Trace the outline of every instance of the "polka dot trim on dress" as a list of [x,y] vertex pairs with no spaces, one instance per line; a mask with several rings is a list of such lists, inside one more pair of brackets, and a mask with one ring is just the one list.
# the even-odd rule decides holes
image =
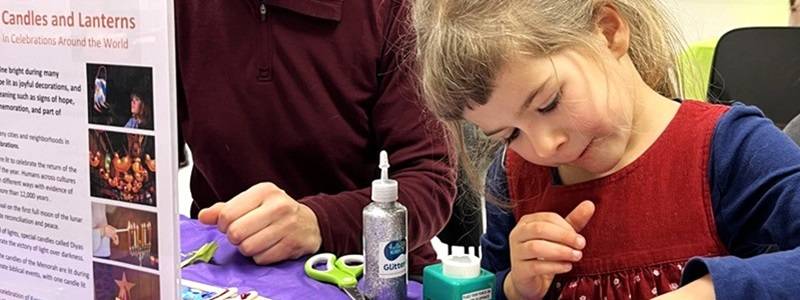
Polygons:
[[599,299],[608,300],[631,299],[650,299],[664,293],[678,289],[683,265],[682,263],[671,262],[647,267],[632,269],[611,273],[578,277],[569,277],[570,273],[556,277],[552,286],[545,299],[569,299],[576,300]]

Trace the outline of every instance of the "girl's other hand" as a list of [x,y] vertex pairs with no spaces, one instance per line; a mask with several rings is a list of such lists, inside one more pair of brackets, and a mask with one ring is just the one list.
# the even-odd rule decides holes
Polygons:
[[582,250],[586,245],[586,239],[578,234],[590,220],[595,210],[594,204],[590,201],[584,201],[564,218],[555,213],[549,212],[536,213],[523,216],[511,232],[509,238],[511,269],[504,283],[503,289],[508,299],[540,299],[546,294],[556,274],[567,273],[572,269],[572,263],[579,261],[582,257]]
[[710,275],[706,273],[706,275],[676,290],[659,296],[652,300],[669,300],[673,299],[678,300],[700,299],[707,300],[711,300],[716,299],[713,282]]

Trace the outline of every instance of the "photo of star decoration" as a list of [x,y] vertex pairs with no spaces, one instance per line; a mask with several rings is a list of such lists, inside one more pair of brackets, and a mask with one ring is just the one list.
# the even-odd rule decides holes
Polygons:
[[131,290],[136,284],[127,280],[127,276],[125,272],[123,272],[122,279],[120,280],[115,280],[116,284],[118,285],[119,289],[118,295],[116,299],[119,300],[129,300],[131,299],[130,294],[131,294]]

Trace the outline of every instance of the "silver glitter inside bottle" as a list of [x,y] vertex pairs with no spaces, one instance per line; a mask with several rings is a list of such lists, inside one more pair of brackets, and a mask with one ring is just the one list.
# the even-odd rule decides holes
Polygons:
[[368,298],[373,300],[396,299],[406,299],[407,271],[407,209],[401,204],[397,202],[397,181],[388,179],[388,157],[386,151],[381,151],[380,157],[381,178],[372,182],[372,203],[363,208],[363,238],[365,262],[363,294]]

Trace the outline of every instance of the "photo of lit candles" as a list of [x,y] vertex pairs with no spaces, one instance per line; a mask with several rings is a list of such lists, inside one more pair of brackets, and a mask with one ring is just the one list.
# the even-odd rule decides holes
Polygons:
[[92,217],[94,232],[94,257],[100,259],[106,259],[152,269],[158,269],[158,240],[157,217],[155,213],[133,209],[125,207],[95,202],[92,206],[93,210]]
[[127,231],[129,252],[131,256],[138,258],[139,262],[139,265],[142,265],[142,261],[145,257],[149,258],[152,245],[152,227],[151,222],[135,223],[128,221]]

